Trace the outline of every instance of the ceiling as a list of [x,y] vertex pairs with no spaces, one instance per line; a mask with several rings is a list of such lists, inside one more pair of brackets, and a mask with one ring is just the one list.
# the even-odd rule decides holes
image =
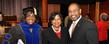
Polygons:
[[51,4],[59,3],[63,4],[67,4],[72,2],[76,2],[82,4],[94,4],[96,2],[104,2],[109,0],[48,0],[48,3]]

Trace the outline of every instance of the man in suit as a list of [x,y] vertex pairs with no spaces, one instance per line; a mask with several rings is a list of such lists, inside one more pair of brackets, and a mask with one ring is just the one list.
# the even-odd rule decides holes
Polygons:
[[69,20],[67,25],[69,36],[69,42],[67,43],[72,44],[98,44],[98,38],[97,29],[95,23],[94,23],[90,20],[87,19],[81,15],[81,11],[80,6],[76,3],[71,3],[68,8],[68,17],[72,20]]

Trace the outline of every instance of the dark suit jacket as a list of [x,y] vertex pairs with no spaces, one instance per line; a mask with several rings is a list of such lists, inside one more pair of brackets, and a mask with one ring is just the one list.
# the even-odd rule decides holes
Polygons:
[[67,29],[63,29],[65,28],[61,27],[62,28],[61,31],[61,39],[58,38],[52,28],[53,27],[49,27],[49,28],[43,31],[42,34],[42,44],[67,44],[67,41],[65,41],[67,37],[66,36]]
[[[76,26],[72,35],[72,38],[69,37],[69,44],[98,44],[98,37],[96,25],[90,20],[86,19],[87,18],[82,17]],[[72,21],[69,21],[67,28],[68,30],[70,28]]]

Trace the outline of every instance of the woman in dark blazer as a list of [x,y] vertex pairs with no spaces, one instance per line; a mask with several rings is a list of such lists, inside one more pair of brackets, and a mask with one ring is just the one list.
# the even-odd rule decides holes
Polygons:
[[49,19],[49,21],[48,26],[49,24],[48,28],[49,29],[47,29],[42,32],[42,44],[67,44],[67,40],[66,42],[67,39],[66,34],[67,36],[67,31],[66,30],[62,25],[62,18],[61,14],[57,13],[52,13]]

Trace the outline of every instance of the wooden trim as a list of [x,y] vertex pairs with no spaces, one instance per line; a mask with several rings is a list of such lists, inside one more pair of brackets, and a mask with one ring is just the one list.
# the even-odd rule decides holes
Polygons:
[[47,4],[48,6],[47,0],[42,0],[42,14],[41,19],[43,28],[44,27],[48,27],[48,15],[47,12],[48,14],[47,10],[48,12],[48,8]]
[[100,2],[96,2],[96,6],[95,9],[96,7],[95,12],[95,20],[96,22],[99,21],[99,10]]

